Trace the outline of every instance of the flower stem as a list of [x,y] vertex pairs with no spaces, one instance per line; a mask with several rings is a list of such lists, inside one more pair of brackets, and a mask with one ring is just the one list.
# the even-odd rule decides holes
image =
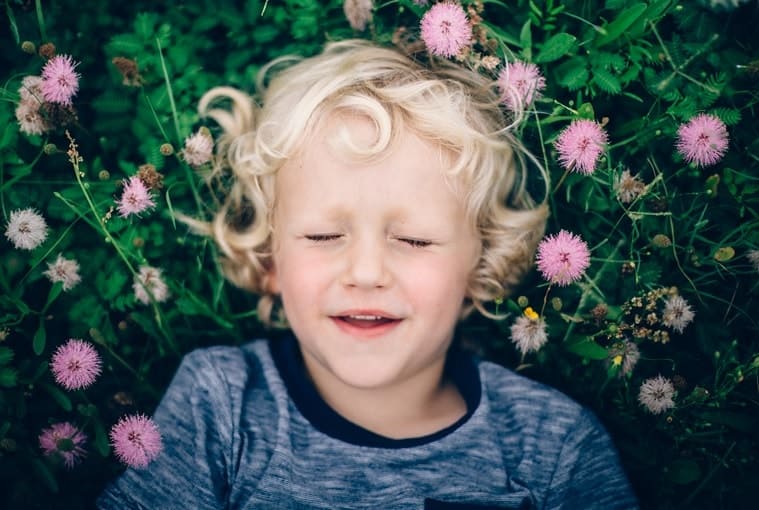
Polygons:
[[45,25],[44,17],[41,4],[41,0],[35,0],[35,9],[41,37],[42,42],[48,42]]

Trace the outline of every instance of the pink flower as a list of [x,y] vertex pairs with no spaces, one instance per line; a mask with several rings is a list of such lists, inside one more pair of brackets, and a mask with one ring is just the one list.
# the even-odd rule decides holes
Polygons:
[[546,280],[564,287],[579,279],[590,264],[590,253],[586,243],[578,236],[562,229],[558,234],[545,237],[538,245],[537,266]]
[[45,118],[40,114],[40,104],[33,98],[26,101],[21,101],[18,105],[15,111],[15,115],[21,132],[28,135],[40,135],[50,130],[50,126]]
[[169,296],[169,289],[162,276],[162,270],[151,266],[144,265],[140,267],[139,272],[133,279],[133,290],[137,300],[146,305],[150,304],[151,300],[151,296],[157,302],[163,302],[167,300]]
[[12,211],[6,227],[5,235],[17,249],[33,250],[43,243],[47,237],[48,233],[48,229],[45,218],[31,208]]
[[151,418],[143,415],[129,415],[121,418],[117,424],[113,426],[110,432],[111,443],[118,459],[129,466],[136,468],[144,468],[159,455],[163,448],[161,436],[158,428]]
[[67,422],[63,422],[54,424],[50,427],[43,430],[39,436],[39,444],[45,455],[49,456],[53,455],[62,457],[65,465],[68,469],[72,468],[87,454],[82,446],[87,440],[87,436],[72,424]]
[[453,2],[442,2],[434,5],[425,13],[421,21],[421,37],[432,54],[441,56],[450,57],[457,55],[462,49],[470,44],[472,39],[472,27],[462,6]]
[[639,391],[638,401],[652,414],[660,414],[675,407],[674,397],[675,393],[674,385],[671,380],[660,375],[647,379],[642,384]]
[[608,141],[608,135],[597,122],[588,120],[575,120],[561,132],[554,145],[559,153],[559,161],[565,169],[588,175],[593,173],[598,159],[603,152]]
[[350,25],[354,30],[363,31],[368,23],[372,20],[374,5],[373,0],[344,0],[343,5],[344,14]]
[[23,78],[21,86],[18,91],[22,102],[32,99],[39,105],[43,101],[41,100],[42,90],[41,92],[42,79],[40,76],[28,75]]
[[55,103],[63,105],[71,105],[71,100],[78,90],[79,86],[79,75],[74,70],[78,63],[73,61],[72,57],[65,55],[57,55],[49,60],[44,66],[42,70],[42,78],[41,89],[44,100],[51,103]]
[[52,358],[51,367],[56,382],[68,390],[82,389],[90,386],[101,372],[101,358],[91,343],[78,339],[69,339],[66,344],[59,346]]
[[72,259],[66,259],[59,253],[56,259],[53,263],[48,263],[48,270],[43,273],[52,283],[63,282],[62,289],[66,292],[77,285],[81,280],[79,273],[80,266],[76,260]]
[[513,111],[521,111],[529,107],[535,100],[541,96],[540,91],[544,89],[546,85],[545,79],[541,74],[539,68],[534,64],[517,61],[507,63],[498,76],[498,84],[501,91],[501,97],[503,102]]
[[133,175],[124,186],[123,192],[121,198],[116,201],[119,214],[123,217],[133,214],[138,214],[143,212],[150,208],[155,206],[151,193],[139,177]]
[[726,126],[720,119],[713,115],[703,113],[698,115],[679,127],[676,148],[688,163],[693,163],[701,167],[715,164],[722,158],[727,150],[729,138]]
[[686,300],[679,295],[673,295],[665,300],[665,307],[662,316],[662,321],[664,325],[671,328],[681,334],[686,326],[693,321],[695,314]]
[[186,162],[192,166],[197,167],[210,161],[212,156],[213,148],[213,141],[210,135],[202,131],[198,131],[186,139],[183,151],[183,155]]

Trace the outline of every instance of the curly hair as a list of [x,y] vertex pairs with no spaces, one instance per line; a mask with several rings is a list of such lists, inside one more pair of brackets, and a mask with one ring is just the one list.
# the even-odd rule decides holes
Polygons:
[[362,39],[328,43],[322,53],[311,58],[281,57],[264,66],[258,74],[255,98],[235,88],[223,87],[212,88],[199,100],[200,115],[211,118],[221,127],[213,168],[207,178],[226,183],[223,199],[209,221],[183,218],[196,232],[212,237],[220,248],[225,276],[236,285],[260,295],[258,311],[260,321],[270,325],[275,296],[269,291],[268,275],[272,267],[272,215],[275,205],[275,175],[281,167],[303,149],[326,116],[342,111],[366,116],[377,129],[377,142],[368,148],[357,148],[347,140],[340,146],[354,157],[366,161],[386,153],[406,128],[439,145],[453,156],[448,175],[463,196],[468,220],[472,222],[481,241],[480,258],[471,275],[462,317],[475,309],[492,318],[484,303],[508,296],[532,264],[537,243],[543,235],[548,211],[544,198],[536,202],[526,190],[528,162],[540,173],[541,181],[548,188],[548,176],[542,165],[518,141],[500,100],[495,81],[453,62],[432,60],[425,63],[397,49],[381,47]]

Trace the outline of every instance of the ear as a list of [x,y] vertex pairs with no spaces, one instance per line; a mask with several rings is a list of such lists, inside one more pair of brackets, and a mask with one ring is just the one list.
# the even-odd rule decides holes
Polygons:
[[267,269],[265,274],[263,278],[263,288],[264,292],[271,294],[280,294],[280,288],[278,274],[276,268],[272,263],[271,267]]

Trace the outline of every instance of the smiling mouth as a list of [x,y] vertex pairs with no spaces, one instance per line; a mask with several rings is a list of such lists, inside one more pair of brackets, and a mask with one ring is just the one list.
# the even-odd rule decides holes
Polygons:
[[377,315],[343,315],[332,317],[334,319],[358,328],[369,329],[382,326],[400,321],[401,320]]

